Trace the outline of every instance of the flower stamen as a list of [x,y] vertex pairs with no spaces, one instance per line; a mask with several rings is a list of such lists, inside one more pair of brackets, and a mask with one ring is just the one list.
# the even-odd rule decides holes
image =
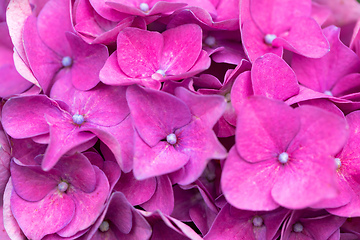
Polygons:
[[69,67],[71,67],[73,63],[73,61],[71,57],[67,56],[65,56],[64,58],[63,56],[61,63],[62,61],[62,66],[66,68]]
[[177,137],[174,133],[170,133],[172,134],[167,135],[166,139],[169,144],[173,145],[177,143]]

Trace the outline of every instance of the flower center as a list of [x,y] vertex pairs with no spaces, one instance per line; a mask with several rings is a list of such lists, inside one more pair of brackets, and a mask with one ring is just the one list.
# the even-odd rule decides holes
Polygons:
[[166,139],[168,143],[172,145],[176,144],[177,140],[177,138],[175,134],[174,133],[170,133],[172,134],[167,135]]
[[144,12],[148,12],[149,10],[149,5],[146,3],[141,3],[139,6],[140,10],[142,10]]
[[330,90],[326,90],[325,92],[324,90],[324,94],[325,94],[329,96],[333,96],[332,92]]
[[289,157],[288,153],[284,152],[281,152],[283,153],[279,154],[278,159],[282,164],[284,164],[288,162]]
[[263,225],[263,219],[259,216],[255,216],[252,221],[252,222],[255,227],[259,227]]
[[159,80],[163,78],[165,75],[165,71],[160,69],[158,70],[153,74],[152,74],[151,78],[155,80]]
[[64,182],[66,181],[61,181],[58,185],[58,190],[61,192],[65,192],[68,188],[69,187],[68,183]]
[[338,170],[341,166],[341,160],[339,158],[335,158],[334,160],[337,168]]
[[272,45],[273,40],[277,38],[278,37],[274,34],[266,34],[264,38],[265,43],[269,45]]
[[303,231],[303,225],[302,224],[298,222],[299,223],[295,223],[293,226],[293,231],[299,233]]
[[66,56],[62,58],[62,66],[65,67],[69,67],[71,66],[73,62],[71,57],[67,56]]
[[78,114],[74,114],[72,117],[74,123],[78,125],[81,125],[84,121],[84,117],[82,115]]
[[227,102],[231,102],[231,93],[227,93],[226,95],[225,93],[225,99]]
[[211,36],[209,36],[205,39],[204,43],[209,46],[212,47],[214,47],[216,42],[216,41],[215,37]]
[[108,222],[105,220],[104,220],[99,227],[99,229],[101,232],[105,232],[109,230],[109,226],[110,227]]

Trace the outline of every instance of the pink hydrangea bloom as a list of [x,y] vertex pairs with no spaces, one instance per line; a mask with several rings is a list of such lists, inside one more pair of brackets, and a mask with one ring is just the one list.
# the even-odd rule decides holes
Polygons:
[[136,83],[152,88],[159,89],[162,82],[166,80],[177,80],[192,76],[206,69],[210,66],[210,59],[207,54],[202,48],[202,32],[199,26],[192,24],[180,26],[176,28],[170,29],[162,33],[148,31],[136,28],[126,28],[119,33],[117,40],[117,48],[122,50],[113,53],[106,62],[100,73],[100,80],[106,84],[115,85],[130,85]]
[[5,201],[10,201],[11,210],[20,228],[28,238],[35,239],[40,239],[46,235],[56,233],[62,237],[69,237],[74,235],[78,232],[87,228],[94,222],[104,208],[104,204],[109,194],[109,183],[104,173],[95,166],[91,165],[88,159],[84,156],[80,154],[76,154],[61,159],[53,169],[48,172],[44,172],[39,165],[24,165],[15,159],[11,163],[11,182],[7,187],[12,190],[10,196],[6,196]]
[[237,110],[238,114],[235,146],[231,150],[225,164],[222,176],[222,188],[225,196],[229,203],[238,208],[252,210],[271,210],[281,206],[294,209],[298,209],[307,207],[326,198],[334,197],[338,194],[335,179],[335,165],[331,156],[339,152],[347,140],[348,128],[345,120],[334,114],[312,106],[303,106],[293,109],[282,102],[259,97],[252,97],[245,101]]

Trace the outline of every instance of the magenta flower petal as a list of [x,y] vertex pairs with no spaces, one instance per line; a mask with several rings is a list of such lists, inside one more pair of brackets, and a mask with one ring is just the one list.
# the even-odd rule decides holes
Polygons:
[[[344,118],[327,111],[311,106],[302,106],[294,111],[299,113],[301,124],[301,129],[290,145],[288,151],[297,151],[297,154],[302,152],[306,153],[323,154],[334,156],[344,147],[349,135],[349,128]],[[331,135],[329,133],[331,129]]]
[[4,225],[3,212],[3,206],[1,206],[0,209],[0,227],[1,225],[0,230],[1,228],[0,235],[1,239],[6,240],[11,240],[10,236],[8,234],[5,229]]
[[136,179],[141,180],[151,177],[157,176],[172,172],[178,170],[188,162],[189,156],[183,153],[176,150],[172,145],[165,141],[161,141],[153,147],[148,146],[136,133],[135,142],[135,150],[133,170]]
[[153,196],[146,202],[141,204],[141,205],[145,210],[150,211],[154,211],[159,210],[163,213],[169,215],[171,214],[174,208],[174,195],[173,191],[172,184],[168,176],[164,175],[165,176],[160,176],[156,177],[156,183],[157,181],[156,189]]
[[[177,145],[176,150],[190,157],[188,161],[185,166],[178,171],[173,173],[170,175],[173,181],[177,183],[182,185],[189,184],[195,181],[201,174],[204,170],[208,162],[212,159],[224,159],[227,155],[227,151],[220,143],[213,131],[209,129],[214,125],[207,126],[206,117],[203,123],[201,118],[192,122],[185,127],[180,129],[176,132],[179,140],[178,147]],[[206,139],[206,144],[204,144],[203,139]]]
[[161,69],[165,71],[167,75],[177,75],[188,71],[195,63],[199,55],[202,48],[202,33],[201,29],[198,25],[192,24],[186,24],[166,31],[162,33],[164,40],[164,46],[162,54],[161,65]]
[[266,30],[274,29],[275,28],[281,31],[287,30],[288,27],[292,25],[293,18],[300,17],[309,16],[311,11],[311,1],[307,0],[299,2],[290,2],[286,0],[277,0],[269,2],[265,0],[250,0],[250,10],[251,16],[254,20],[255,23],[263,29]]
[[241,108],[242,103],[245,99],[254,94],[253,91],[251,76],[251,72],[250,71],[246,71],[242,73],[235,79],[235,80],[231,90],[231,103],[236,111]]
[[187,124],[191,121],[191,114],[187,106],[180,100],[172,95],[166,93],[148,89],[146,89],[136,86],[130,86],[127,90],[126,95],[130,110],[137,131],[143,140],[150,146],[154,146],[161,140],[165,138],[168,134],[173,133],[175,129],[179,128]]
[[58,190],[54,188],[45,198],[40,201],[34,202],[29,202],[21,199],[14,191],[11,196],[11,209],[20,227],[27,237],[33,239],[40,239],[46,235],[54,233],[64,228],[72,219],[75,213],[76,206],[72,198],[65,194],[59,195]]
[[166,74],[163,78],[163,80],[178,80],[183,79],[194,76],[195,75],[209,68],[211,63],[211,60],[208,54],[203,50],[202,49],[194,65],[190,68],[188,72],[186,72],[176,75],[172,76],[170,75],[166,76]]
[[123,194],[119,192],[114,192],[110,198],[102,215],[91,228],[87,233],[85,239],[89,239],[90,235],[92,240],[111,239],[127,239],[131,240],[142,239],[149,239],[151,234],[151,230],[150,226],[141,214],[131,206]]
[[[140,3],[138,6],[138,1],[121,1],[117,0],[116,2],[106,2],[107,5],[116,10],[122,13],[123,13],[145,17],[146,16],[164,13],[173,12],[173,11],[182,7],[186,6],[186,3],[179,3],[173,2],[159,1],[154,3],[153,1],[148,1],[148,4],[145,0],[141,3],[147,4],[142,8]],[[144,12],[145,8],[149,8],[149,10],[145,11]]]
[[[300,83],[307,87],[319,92],[323,93],[327,91],[331,93],[333,92],[333,88],[337,86],[341,88],[350,84],[348,82],[345,86],[345,81],[342,83],[337,83],[340,79],[349,74],[357,72],[360,70],[360,59],[354,52],[342,43],[339,38],[340,36],[340,29],[334,26],[331,26],[324,29],[323,32],[330,44],[331,50],[330,52],[321,58],[317,59],[310,59],[295,54],[292,61],[292,66],[297,76]],[[339,96],[340,89],[333,93],[334,96]],[[323,69],[327,69],[326,73]]]
[[347,219],[328,214],[325,210],[315,211],[310,209],[306,210],[293,211],[288,221],[284,223],[282,234],[285,239],[339,239],[340,233],[340,227]]
[[121,175],[121,170],[119,166],[116,162],[110,161],[106,161],[104,162],[103,163],[104,167],[103,165],[102,171],[104,172],[108,179],[110,186],[111,192],[118,181]]
[[[43,95],[38,95],[36,96],[15,97],[8,100],[4,106],[2,112],[2,123],[5,130],[8,134],[14,138],[27,138],[44,134],[48,133],[50,129],[48,124],[44,116],[45,114],[49,116],[56,117],[62,117],[63,112],[55,101],[52,100]],[[23,126],[20,130],[19,126]]]
[[209,126],[211,127],[215,125],[219,118],[224,112],[226,106],[226,102],[224,97],[216,95],[197,95],[189,91],[182,87],[175,89],[175,95],[187,104],[190,110],[192,115],[200,119],[205,126]]
[[133,226],[133,223],[132,218],[133,218],[131,206],[130,205],[123,194],[119,194],[117,191],[116,193],[114,193],[109,201],[110,201],[109,205],[110,211],[107,212],[106,217],[106,218],[110,220],[116,225],[117,229],[123,233],[124,233],[128,234],[131,230]]
[[39,34],[39,36],[46,46],[47,45],[50,49],[55,50],[63,56],[67,56],[70,54],[69,49],[70,49],[69,44],[65,35],[63,34],[68,31],[74,32],[71,21],[70,11],[71,1],[67,0],[63,0],[59,1],[55,0],[50,0],[45,4],[40,13],[37,19],[37,27]]
[[[93,167],[87,158],[81,154],[77,153],[70,156],[65,156],[61,159],[61,163],[57,164],[53,169],[62,172],[66,172],[66,180],[70,182],[74,187],[81,190],[82,192],[89,193],[94,191],[96,186],[96,173]],[[81,169],[81,171],[78,170]]]
[[163,43],[163,38],[161,34],[157,32],[152,32],[136,28],[126,28],[119,33],[117,40],[117,47],[120,51],[117,51],[117,57],[118,63],[121,69],[127,76],[135,78],[148,77],[155,73],[159,69],[160,65],[160,59]]
[[287,1],[265,2],[261,0],[254,0],[249,3],[241,6],[241,16],[244,12],[244,16],[241,19],[241,29],[245,51],[248,55],[250,60],[252,61],[266,53],[272,52],[280,56],[282,55],[282,47],[308,57],[317,58],[324,56],[329,50],[329,45],[326,39],[323,35],[320,27],[316,21],[310,17],[311,5],[311,1],[304,1],[300,3],[290,3]]
[[260,30],[257,26],[253,21],[248,20],[243,23],[241,30],[242,35],[241,35],[245,53],[246,53],[250,61],[254,61],[259,57],[266,53],[272,53],[277,55],[281,57],[283,53],[283,48],[275,46],[270,46],[264,43],[264,32]]
[[262,56],[255,60],[251,71],[251,75],[254,93],[256,95],[263,95],[269,98],[277,99],[281,100],[285,100],[299,93],[299,87],[296,76],[294,72],[286,63],[283,59],[274,54],[269,53]]
[[[14,147],[13,138],[11,141],[11,146],[10,143],[9,138],[1,128],[0,129],[0,180],[0,196],[3,196],[5,189],[7,183],[9,179],[11,174],[10,171],[10,164],[11,160],[14,156]],[[3,202],[1,198],[0,202],[1,206]]]
[[71,115],[78,114],[82,115],[84,118],[84,123],[80,126],[86,126],[86,122],[91,124],[105,127],[109,127],[117,125],[122,122],[129,113],[129,109],[126,103],[126,95],[125,97],[126,87],[116,87],[100,84],[91,90],[83,91],[76,89],[65,78],[56,82],[53,87],[51,92],[51,96],[53,99],[60,100],[67,104]]
[[323,56],[330,51],[328,42],[322,32],[320,27],[317,22],[313,18],[300,18],[295,21],[290,30],[286,36],[281,36],[273,41],[273,46],[281,46],[296,53],[300,54],[309,58],[319,58]]
[[151,178],[148,178],[140,181],[136,179],[135,178],[132,172],[128,172],[130,173],[123,173],[114,188],[114,190],[122,192],[126,197],[132,206],[133,205],[139,205],[147,201],[152,197],[155,192],[157,184],[157,181],[155,177]]
[[276,175],[280,169],[271,161],[265,161],[254,164],[246,162],[239,156],[235,147],[233,147],[230,151],[223,170],[221,182],[223,193],[229,203],[237,208],[256,211],[257,210],[265,210],[267,211],[275,209],[280,206],[279,204],[274,201],[271,195],[271,188],[277,179]]
[[109,85],[131,85],[136,83],[141,84],[145,86],[150,87],[154,89],[160,89],[161,85],[162,84],[158,81],[151,78],[140,79],[132,78],[126,75],[121,69],[118,64],[117,51],[113,52],[115,53],[112,53],[105,63],[104,67],[100,70],[99,77],[102,82]]
[[[340,164],[337,169],[338,180],[343,191],[338,197],[334,198],[331,202],[335,202],[334,206],[327,206],[332,209],[326,209],[331,213],[340,216],[350,217],[351,216],[360,216],[360,212],[358,207],[357,207],[360,203],[359,168],[357,164],[360,158],[360,153],[356,150],[360,148],[359,143],[359,127],[360,111],[354,111],[346,116],[347,121],[349,125],[350,135],[347,143],[342,150],[336,157]],[[351,201],[347,204],[342,204],[346,201],[345,200]],[[344,200],[340,204],[338,202]]]
[[[344,177],[343,173],[345,168],[344,167],[346,161],[341,161],[342,167],[342,172],[337,171],[337,179],[336,179],[338,187],[338,195],[333,198],[325,199],[311,206],[313,208],[321,209],[322,208],[326,208],[332,214],[340,216],[354,216],[359,214],[350,213],[348,214],[345,209],[352,209],[351,204],[360,204],[357,200],[356,192],[360,190],[356,182]],[[339,208],[340,211],[337,211],[336,208]],[[335,213],[332,212],[333,209],[335,209]]]
[[72,149],[82,144],[87,142],[96,137],[94,134],[87,132],[81,132],[75,124],[71,123],[71,119],[62,119],[60,120],[48,119],[50,126],[50,142],[45,153],[42,163],[42,168],[46,171],[52,168],[57,162],[61,157],[63,155]]
[[24,27],[23,38],[24,46],[29,65],[36,79],[39,83],[42,89],[47,93],[52,84],[52,81],[57,72],[62,68],[61,60],[62,60],[61,56],[60,56],[46,46],[38,34],[38,31],[36,25],[36,19],[34,16],[30,16],[26,21]]
[[109,183],[104,173],[95,166],[94,165],[94,169],[96,174],[96,189],[92,192],[86,194],[80,191],[72,191],[68,193],[72,198],[75,204],[75,215],[71,221],[66,227],[61,230],[57,232],[60,236],[65,237],[69,237],[73,235],[79,231],[88,228],[92,224],[93,224],[104,208],[104,204],[109,194]]
[[236,209],[228,204],[226,204],[221,210],[217,216],[212,226],[210,232],[203,238],[206,240],[213,240],[221,238],[224,239],[232,239],[245,238],[250,240],[263,239],[276,239],[277,233],[285,218],[286,218],[290,211],[283,208],[279,208],[273,211],[269,212],[257,212],[247,211]]
[[300,120],[298,115],[293,109],[282,102],[278,101],[270,101],[267,99],[262,97],[250,98],[238,111],[243,114],[238,114],[236,134],[236,148],[244,159],[249,162],[259,162],[263,160],[273,158],[285,151],[292,140],[298,133],[300,129]]
[[349,74],[344,77],[340,78],[337,82],[336,85],[334,85],[331,91],[332,95],[336,97],[339,97],[344,96],[345,99],[346,97],[346,95],[355,94],[359,92],[360,86],[359,80],[360,78],[360,74],[358,73],[351,73],[353,74]]
[[289,171],[280,171],[277,180],[274,185],[271,192],[273,197],[276,202],[285,207],[292,209],[300,209],[311,205],[325,198],[331,198],[337,196],[338,192],[334,186],[337,186],[335,180],[335,167],[330,158],[318,156],[315,156],[316,160],[309,164],[303,163],[301,156],[294,156],[294,168],[293,172]]
[[32,86],[32,83],[23,78],[17,71],[14,65],[13,55],[14,53],[14,47],[11,40],[6,22],[0,22],[0,35],[3,37],[0,41],[0,74],[2,77],[1,81],[2,87],[0,90],[0,97],[5,98],[9,97],[12,95],[21,93]]
[[113,153],[114,155],[119,149],[121,153],[116,156],[116,159],[121,168],[122,171],[127,172],[131,171],[132,168],[134,151],[133,144],[133,138],[134,134],[133,123],[129,114],[128,117],[124,119],[121,123],[113,127],[108,128],[107,131],[111,133],[116,139],[114,142],[108,133],[106,138],[102,137],[100,132],[97,133],[93,130],[90,131],[95,132],[104,143],[106,143]]
[[35,202],[42,200],[50,191],[56,188],[60,180],[60,174],[57,170],[52,170],[48,173],[43,172],[39,166],[22,166],[17,163],[13,160],[11,163],[11,173],[13,186],[16,193],[21,198],[26,201]]
[[98,76],[101,69],[105,63],[108,57],[108,52],[107,48],[103,45],[98,44],[94,44],[90,45],[86,43],[78,36],[70,32],[66,32],[65,35],[68,42],[72,51],[73,60],[73,64],[71,67],[72,83],[77,89],[84,90],[88,90],[96,86],[100,80]]

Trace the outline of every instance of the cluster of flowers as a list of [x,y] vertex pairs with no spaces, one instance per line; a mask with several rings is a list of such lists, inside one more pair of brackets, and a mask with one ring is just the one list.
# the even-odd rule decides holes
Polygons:
[[238,0],[0,0],[0,94],[1,100],[0,153],[1,239],[23,240],[92,239],[96,240],[135,239],[206,239],[360,239],[360,20],[360,5],[354,0],[346,1]]

